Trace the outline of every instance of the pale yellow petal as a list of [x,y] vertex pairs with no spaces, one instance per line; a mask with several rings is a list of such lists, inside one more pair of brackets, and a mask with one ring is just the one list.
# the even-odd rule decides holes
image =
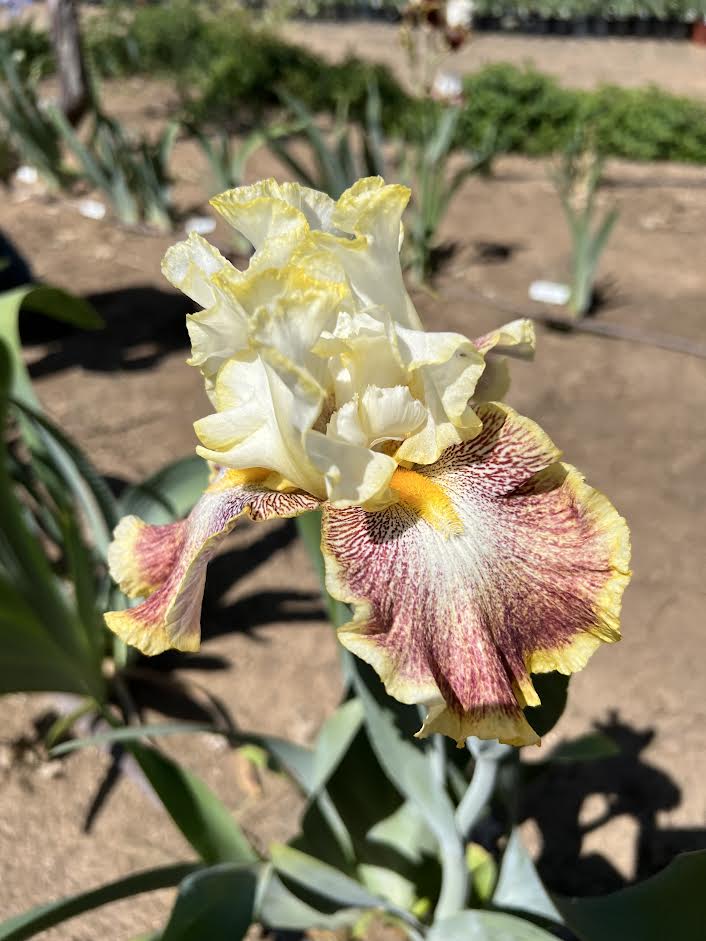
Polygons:
[[474,401],[479,402],[501,401],[505,396],[510,386],[510,372],[505,356],[511,356],[515,358],[532,359],[535,351],[535,331],[533,322],[526,318],[513,321],[481,337],[474,340],[474,345],[486,357],[486,367],[474,391]]
[[527,318],[521,318],[508,323],[485,335],[474,340],[475,347],[483,354],[493,351],[500,355],[509,355],[520,358],[533,358],[536,346],[536,336],[533,322]]
[[359,397],[357,393],[350,400],[346,402],[332,414],[326,429],[327,436],[363,447],[368,447],[368,436],[361,420],[359,405]]
[[307,397],[297,398],[292,388],[285,383],[275,369],[258,355],[251,354],[247,357],[229,360],[219,373],[216,386],[217,412],[195,423],[195,431],[203,445],[196,450],[202,457],[231,468],[264,467],[276,472],[303,489],[318,496],[323,495],[323,480],[307,456],[303,443],[304,436],[319,415],[321,401]]
[[360,505],[371,509],[389,505],[394,499],[389,487],[390,481],[397,467],[395,460],[384,454],[311,430],[306,438],[306,447],[310,459],[323,476],[328,500],[332,505],[342,507]]
[[385,185],[380,176],[360,180],[340,196],[332,215],[333,225],[357,237],[355,239],[327,238],[325,243],[344,268],[354,291],[363,305],[375,305],[385,308],[395,321],[411,327],[419,327],[421,323],[404,285],[399,258],[401,234],[401,218],[410,196],[409,188],[398,185]]
[[401,440],[418,429],[425,423],[428,413],[424,405],[412,396],[408,388],[404,386],[396,386],[392,388],[382,388],[378,386],[368,386],[361,398],[360,407],[363,425],[367,432],[370,447],[384,440]]
[[239,187],[222,193],[212,199],[211,203],[229,224],[248,239],[256,250],[273,238],[285,237],[291,240],[302,238],[309,228],[305,215],[300,210],[289,204],[282,197],[281,188],[272,178],[249,186]]
[[216,274],[225,268],[235,269],[213,246],[196,233],[192,233],[186,240],[176,244],[168,249],[162,262],[162,272],[170,283],[188,296],[202,307],[209,307],[215,300],[211,279]]
[[369,385],[388,386],[405,385],[407,373],[400,359],[390,325],[366,312],[353,315],[345,311],[340,313],[334,331],[324,331],[312,351],[327,362],[334,386],[337,405],[347,402],[355,393],[362,393]]
[[460,334],[411,330],[397,326],[396,331],[401,359],[409,370],[423,370],[425,378],[434,388],[442,403],[447,417],[458,427],[465,430],[478,428],[477,421],[467,406],[485,366],[484,358],[476,349],[472,342]]
[[346,286],[341,282],[320,281],[301,268],[290,264],[280,269],[269,268],[252,274],[242,282],[224,287],[225,294],[246,311],[249,321],[250,343],[264,355],[269,352],[272,363],[288,362],[290,374],[304,370],[322,389],[331,383],[326,360],[312,352],[322,332],[334,327],[339,311],[349,296]]
[[218,282],[219,275],[231,281],[244,277],[217,250],[197,234],[192,233],[188,239],[171,247],[163,258],[162,271],[168,280],[205,309],[187,316],[187,326],[192,346],[192,354],[188,362],[199,368],[205,379],[207,393],[212,396],[216,373],[221,366],[231,355],[249,346],[247,319],[241,307],[225,298]]

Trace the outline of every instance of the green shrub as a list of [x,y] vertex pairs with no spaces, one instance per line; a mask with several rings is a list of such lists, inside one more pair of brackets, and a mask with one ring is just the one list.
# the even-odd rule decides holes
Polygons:
[[179,0],[171,3],[142,6],[133,11],[118,4],[106,15],[100,15],[84,24],[87,49],[99,74],[115,77],[128,74],[147,73],[182,75],[198,57],[204,65],[203,58],[218,38],[195,4]]
[[479,146],[490,128],[498,127],[500,147],[505,151],[524,153],[532,156],[552,153],[565,146],[578,119],[581,93],[562,88],[551,78],[533,69],[519,69],[511,65],[500,64],[489,66],[464,80],[466,102],[457,140],[467,146]]
[[285,43],[266,33],[255,32],[232,25],[228,31],[231,41],[203,67],[196,60],[187,72],[188,101],[187,110],[193,119],[224,121],[231,124],[251,120],[265,109],[278,104],[277,90],[283,88],[310,101],[320,83],[325,83],[327,71],[318,59],[299,47]]
[[654,87],[643,89],[628,89],[606,86],[596,92],[584,96],[581,105],[581,119],[595,128],[597,144],[603,153],[635,160],[658,160],[706,163],[706,104],[666,93]]
[[36,28],[31,22],[20,20],[11,21],[4,30],[0,30],[0,43],[4,55],[10,54],[17,70],[22,74],[27,74],[31,71],[34,78],[41,78],[51,73],[54,67],[52,50],[48,35],[44,30]]
[[190,117],[194,119],[236,122],[252,120],[266,109],[279,104],[282,93],[300,101],[315,113],[333,113],[344,103],[352,120],[363,119],[369,83],[373,82],[380,88],[385,126],[389,129],[398,127],[413,104],[386,67],[351,58],[341,63],[328,66],[305,51],[269,36],[259,34],[243,42],[243,50],[236,60],[230,52],[217,60],[189,100],[187,107]]
[[568,146],[577,127],[588,126],[592,128],[597,147],[602,154],[640,161],[663,160],[706,164],[706,104],[664,92],[656,88],[632,89],[605,86],[593,92],[562,88],[550,77],[531,69],[519,69],[510,65],[491,65],[465,79],[464,86],[467,101],[457,139],[459,146],[478,147],[489,128],[498,127],[500,150],[535,156],[552,154]]
[[390,120],[407,104],[408,98],[387,68],[350,58],[341,63],[328,65],[301,47],[287,42],[264,30],[254,28],[238,13],[221,20],[204,14],[191,4],[175,2],[140,9],[128,18],[98,18],[88,35],[88,44],[97,69],[107,75],[142,73],[169,75],[175,78],[190,120],[216,121],[232,125],[252,122],[266,109],[278,105],[280,91],[295,97],[315,112],[332,111],[343,101],[350,106],[352,118],[363,116],[368,85],[373,79],[380,89],[385,111]]

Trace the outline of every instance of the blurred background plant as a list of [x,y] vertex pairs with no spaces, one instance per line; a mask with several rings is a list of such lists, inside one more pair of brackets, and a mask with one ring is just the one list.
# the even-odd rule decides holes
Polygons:
[[14,173],[19,166],[19,156],[15,150],[10,140],[6,127],[0,124],[0,184],[7,186],[10,182]]
[[49,113],[47,105],[41,101],[37,86],[38,80],[36,69],[18,69],[18,57],[13,51],[8,37],[2,36],[0,43],[0,116],[10,143],[25,162],[35,168],[52,190],[57,190],[69,186],[73,179],[63,160],[60,135]]
[[[376,83],[370,82],[367,95],[364,121],[359,123],[350,118],[348,102],[341,102],[330,129],[319,127],[316,115],[300,100],[283,91],[281,95],[283,104],[293,115],[296,122],[274,134],[268,135],[267,142],[270,149],[296,178],[306,185],[324,192],[336,199],[359,178],[375,175],[388,176],[394,163],[385,156],[385,142],[380,116],[380,96]],[[296,156],[295,144],[306,151],[304,157]]]
[[[246,135],[242,141],[237,141],[225,128],[218,128],[212,133],[208,133],[197,124],[188,126],[188,131],[198,143],[208,162],[212,180],[210,188],[213,195],[244,184],[247,163],[250,158],[266,141],[266,134],[257,129]],[[269,135],[273,135],[274,129],[270,128]]]
[[439,242],[439,230],[454,197],[470,175],[477,173],[488,176],[491,171],[493,158],[497,151],[498,135],[496,127],[489,126],[484,140],[477,151],[454,155],[453,146],[461,111],[458,107],[449,106],[428,114],[426,142],[402,149],[403,158],[398,172],[401,180],[411,187],[412,197],[406,220],[406,229],[402,258],[414,281],[419,284],[431,282],[445,251]]
[[601,213],[596,204],[596,198],[601,182],[604,160],[596,150],[590,129],[582,127],[577,129],[574,140],[564,153],[553,176],[554,182],[570,232],[572,247],[571,270],[571,291],[567,306],[571,315],[576,318],[582,318],[591,310],[598,266],[618,216],[618,211],[615,207]]
[[382,119],[382,102],[378,86],[372,80],[368,87],[364,120],[351,120],[348,105],[341,105],[331,128],[321,127],[315,115],[299,100],[282,92],[283,103],[300,123],[287,133],[286,125],[266,138],[269,148],[295,177],[306,185],[327,193],[335,199],[361,177],[380,175],[389,182],[400,181],[411,188],[411,199],[405,222],[402,263],[417,284],[431,281],[444,254],[439,245],[439,229],[454,196],[467,178],[474,173],[489,173],[496,150],[497,132],[489,127],[484,145],[477,153],[454,154],[454,141],[460,114],[460,107],[428,101],[424,116],[424,132],[412,142],[386,136]]
[[106,701],[102,669],[104,633],[100,620],[93,561],[83,541],[78,515],[72,507],[73,500],[81,500],[96,530],[96,538],[105,550],[111,533],[99,511],[98,495],[79,473],[68,442],[62,443],[62,435],[41,414],[20,356],[18,318],[22,306],[31,306],[85,327],[99,327],[97,317],[88,305],[51,288],[20,288],[0,295],[0,333],[3,359],[2,392],[2,467],[0,471],[0,500],[2,504],[2,547],[0,557],[3,603],[0,685],[1,692],[44,689],[70,692],[89,697],[96,703]]
[[86,142],[82,141],[59,108],[51,108],[50,116],[66,148],[74,157],[81,180],[106,198],[116,217],[122,224],[134,226],[142,222],[158,231],[171,231],[174,222],[175,210],[171,194],[169,164],[172,151],[179,129],[178,121],[170,122],[156,139],[127,132],[121,123],[104,112],[93,100],[91,132]]

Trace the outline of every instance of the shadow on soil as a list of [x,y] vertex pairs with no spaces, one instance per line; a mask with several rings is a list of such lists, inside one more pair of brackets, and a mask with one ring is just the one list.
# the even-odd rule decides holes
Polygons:
[[[205,643],[217,636],[232,632],[248,633],[257,642],[255,629],[266,624],[284,621],[290,623],[319,620],[325,617],[319,593],[286,590],[253,592],[230,604],[224,600],[234,585],[278,551],[288,546],[298,536],[293,521],[287,520],[265,532],[247,546],[225,552],[212,562],[208,571],[202,618],[202,638]],[[185,655],[171,650],[155,657],[140,657],[126,668],[123,674],[132,700],[141,714],[150,709],[171,720],[205,722],[236,733],[237,724],[225,704],[202,684],[193,683],[189,678],[189,670],[213,672],[230,669],[231,663],[226,657],[210,655],[207,650]],[[121,745],[114,745],[110,750],[112,760],[106,774],[99,783],[84,820],[84,832],[89,832],[123,773],[143,784],[141,773]]]
[[145,286],[104,292],[86,297],[106,322],[102,330],[85,332],[39,315],[24,315],[21,319],[21,336],[24,345],[48,345],[47,353],[30,366],[30,375],[35,379],[75,366],[94,371],[150,369],[170,352],[188,347],[189,341],[185,325],[185,315],[197,309],[191,300],[180,294]]
[[246,634],[256,642],[260,642],[256,629],[265,625],[280,622],[293,623],[320,620],[326,617],[319,593],[293,590],[270,590],[251,592],[230,603],[226,598],[238,582],[298,538],[294,522],[286,519],[245,546],[226,551],[213,560],[208,568],[202,613],[202,640],[206,646],[200,652],[191,654],[168,651],[155,657],[139,659],[137,670],[132,671],[139,680],[140,689],[138,695],[140,705],[154,708],[175,718],[201,720],[209,717],[197,701],[177,689],[174,696],[164,699],[164,687],[170,683],[169,677],[190,670],[214,672],[227,669],[231,666],[227,658],[209,654],[207,646],[209,640],[230,633]]
[[[614,891],[625,886],[627,881],[608,859],[596,852],[581,856],[584,837],[626,814],[637,824],[634,841],[635,879],[639,881],[659,871],[678,853],[704,848],[706,844],[706,829],[673,828],[659,825],[658,814],[677,808],[681,801],[681,790],[668,774],[649,763],[643,754],[656,733],[651,729],[638,730],[620,721],[618,714],[612,713],[607,724],[596,724],[596,729],[613,740],[621,751],[618,755],[598,761],[551,765],[525,789],[521,819],[534,818],[541,832],[543,845],[537,866],[547,885],[554,891],[566,895],[593,895]],[[589,797],[600,808],[593,818],[583,823],[582,807]]]
[[289,519],[261,536],[256,542],[225,552],[212,561],[209,567],[205,595],[203,622],[203,637],[205,641],[217,636],[234,631],[251,634],[255,628],[278,621],[297,622],[323,619],[325,615],[319,592],[283,590],[261,591],[244,596],[229,604],[225,597],[237,580],[267,561],[273,554],[287,547],[298,538],[295,524]]

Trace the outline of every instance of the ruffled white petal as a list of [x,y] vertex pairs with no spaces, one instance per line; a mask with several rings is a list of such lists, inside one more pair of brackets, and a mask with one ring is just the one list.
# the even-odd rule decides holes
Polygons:
[[317,496],[323,496],[321,477],[309,460],[303,445],[304,436],[317,418],[320,408],[320,399],[305,396],[297,397],[274,368],[255,353],[241,359],[232,359],[220,370],[216,386],[217,413],[195,422],[195,430],[202,444],[196,450],[202,457],[224,466],[239,469],[258,467],[266,468],[279,474],[286,480]]
[[166,251],[162,264],[162,272],[172,285],[183,292],[202,307],[208,307],[216,301],[211,280],[213,276],[225,268],[235,269],[213,246],[196,233],[191,233],[185,241],[176,244]]
[[399,257],[401,238],[401,219],[410,197],[410,190],[400,185],[386,185],[379,176],[358,181],[337,200],[332,217],[333,225],[356,236],[355,242],[347,244],[345,239],[329,240],[330,248],[344,268],[354,291],[363,305],[376,305],[384,308],[395,321],[410,327],[420,327],[421,323],[404,286]]
[[314,347],[314,353],[327,360],[335,392],[336,403],[340,405],[372,385],[392,387],[406,383],[407,373],[399,357],[393,335],[387,323],[367,312],[352,315],[344,311],[339,315],[334,331],[324,331]]
[[363,424],[370,439],[370,447],[384,440],[401,440],[418,429],[425,421],[428,413],[424,405],[413,397],[406,386],[397,386],[390,388],[381,388],[377,386],[369,386],[363,394],[360,404]]
[[316,431],[310,431],[306,438],[306,448],[311,461],[323,475],[327,500],[334,506],[343,507],[358,505],[373,509],[389,505],[395,499],[388,486],[398,464],[393,458],[359,445],[328,436]]

